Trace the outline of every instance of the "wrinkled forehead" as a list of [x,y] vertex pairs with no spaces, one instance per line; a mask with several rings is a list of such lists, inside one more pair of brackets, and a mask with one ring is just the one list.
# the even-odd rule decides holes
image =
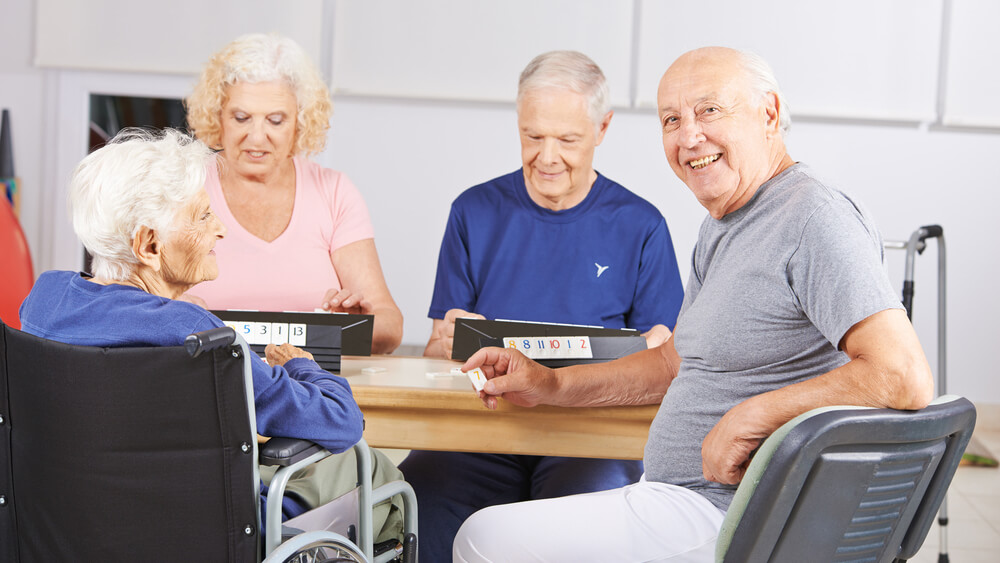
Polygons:
[[659,84],[657,100],[660,111],[679,109],[680,106],[693,104],[706,99],[737,99],[747,96],[749,92],[746,72],[733,56],[713,56],[692,54],[690,53],[678,59],[664,74]]

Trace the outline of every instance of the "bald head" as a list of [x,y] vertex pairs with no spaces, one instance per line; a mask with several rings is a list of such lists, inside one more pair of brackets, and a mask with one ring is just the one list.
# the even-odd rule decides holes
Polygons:
[[692,191],[713,217],[719,218],[739,208],[751,198],[759,186],[793,163],[786,153],[782,136],[784,107],[769,67],[758,57],[724,47],[706,47],[683,54],[665,72],[658,89],[658,112],[663,133],[664,150],[674,172]]
[[763,58],[754,53],[725,47],[711,46],[695,49],[683,54],[669,67],[660,83],[660,88],[673,69],[676,77],[685,67],[698,66],[713,66],[720,72],[732,79],[744,80],[750,94],[763,98],[769,94],[775,95],[781,108],[779,119],[780,130],[783,134],[789,131],[791,124],[791,115],[786,101],[770,66]]

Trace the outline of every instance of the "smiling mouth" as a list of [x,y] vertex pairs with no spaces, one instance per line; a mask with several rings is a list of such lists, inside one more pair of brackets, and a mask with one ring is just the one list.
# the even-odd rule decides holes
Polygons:
[[247,151],[247,152],[251,157],[256,158],[260,158],[267,154],[265,151]]
[[715,161],[722,157],[721,153],[717,154],[711,155],[699,159],[693,160],[688,163],[693,169],[700,169],[705,167]]

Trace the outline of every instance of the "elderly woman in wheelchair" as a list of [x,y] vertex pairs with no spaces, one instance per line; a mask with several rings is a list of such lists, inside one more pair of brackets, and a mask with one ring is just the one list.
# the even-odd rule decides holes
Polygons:
[[[93,258],[92,274],[52,270],[41,275],[20,309],[22,331],[69,344],[106,347],[179,346],[190,333],[225,326],[218,318],[196,304],[177,299],[193,286],[218,275],[214,246],[226,233],[226,229],[213,213],[204,186],[207,165],[215,156],[204,144],[174,130],[156,134],[138,130],[126,130],[82,161],[73,174],[69,191],[74,230]],[[266,362],[252,354],[251,362],[257,430],[263,435],[307,439],[334,453],[347,451],[362,438],[363,417],[346,380],[321,369],[309,353],[289,344],[271,345],[266,348]],[[330,499],[295,493],[294,476],[281,506],[284,518],[296,516]],[[377,540],[402,534],[400,516],[387,508],[374,522]],[[374,459],[375,470],[401,480],[401,474],[386,459]],[[356,486],[353,475],[339,492],[327,482],[317,488],[328,494],[340,495]],[[281,275],[281,264],[261,264],[261,275]],[[354,460],[332,455],[324,463],[354,465]]]

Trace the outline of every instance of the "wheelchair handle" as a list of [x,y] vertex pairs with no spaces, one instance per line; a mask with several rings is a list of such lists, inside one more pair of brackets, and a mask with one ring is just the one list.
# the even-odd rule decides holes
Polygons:
[[233,328],[227,326],[212,329],[191,334],[186,337],[184,343],[184,347],[191,357],[197,357],[203,352],[221,348],[232,345],[236,338],[236,334]]

